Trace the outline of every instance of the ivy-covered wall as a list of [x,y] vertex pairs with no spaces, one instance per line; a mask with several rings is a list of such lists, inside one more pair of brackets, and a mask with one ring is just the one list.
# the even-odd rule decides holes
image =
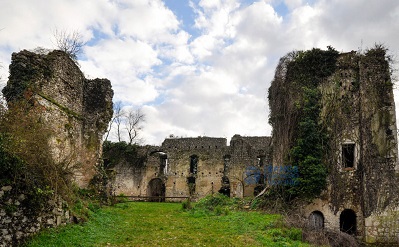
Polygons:
[[[300,175],[297,185],[285,189],[289,195],[316,199],[303,210],[306,217],[313,211],[320,211],[328,221],[326,225],[338,230],[342,228],[340,215],[346,210],[352,212],[357,216],[354,234],[375,242],[393,241],[389,237],[398,232],[397,224],[385,224],[384,229],[376,231],[370,229],[379,223],[373,219],[390,219],[399,204],[397,157],[397,129],[390,68],[390,59],[385,48],[381,46],[377,46],[362,53],[354,52],[338,53],[331,48],[325,51],[317,49],[290,53],[281,59],[276,71],[275,77],[269,90],[270,122],[273,127],[273,164],[277,166],[282,164],[298,166]],[[371,231],[373,236],[369,237]]]

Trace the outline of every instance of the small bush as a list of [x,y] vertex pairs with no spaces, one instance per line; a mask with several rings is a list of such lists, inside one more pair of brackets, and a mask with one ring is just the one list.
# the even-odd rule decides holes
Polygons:
[[302,230],[297,228],[290,228],[287,232],[287,237],[292,240],[297,241],[302,241]]
[[230,198],[222,194],[217,193],[213,195],[209,195],[198,201],[193,209],[195,211],[202,211],[209,214],[210,213],[217,215],[228,215],[231,209],[235,209],[239,207],[239,201],[233,198]]
[[191,201],[192,200],[188,199],[182,202],[182,209],[185,210],[191,210],[193,207],[191,203]]

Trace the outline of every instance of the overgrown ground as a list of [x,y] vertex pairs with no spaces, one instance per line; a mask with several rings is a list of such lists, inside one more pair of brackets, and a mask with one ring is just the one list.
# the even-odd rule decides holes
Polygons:
[[93,212],[89,221],[81,225],[71,225],[56,229],[49,230],[32,239],[27,246],[31,247],[40,246],[156,246],[280,246],[310,246],[300,241],[302,232],[298,229],[284,227],[281,217],[277,215],[269,215],[253,211],[248,212],[223,210],[210,213],[202,210],[182,210],[182,205],[178,203],[159,203],[130,202],[118,204],[112,207],[106,207]]

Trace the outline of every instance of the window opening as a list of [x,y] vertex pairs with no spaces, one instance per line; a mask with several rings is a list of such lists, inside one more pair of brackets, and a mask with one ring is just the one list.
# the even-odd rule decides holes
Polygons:
[[197,173],[198,161],[198,157],[197,155],[193,155],[191,156],[190,157],[190,172],[191,174],[196,175]]
[[342,159],[343,167],[345,168],[349,168],[354,167],[355,159],[355,144],[343,144],[342,147]]
[[259,167],[263,167],[264,165],[265,156],[264,155],[261,155],[257,156],[257,164]]
[[161,156],[160,157],[160,169],[159,173],[160,175],[164,175],[167,174],[168,170],[168,163],[167,156],[165,155]]

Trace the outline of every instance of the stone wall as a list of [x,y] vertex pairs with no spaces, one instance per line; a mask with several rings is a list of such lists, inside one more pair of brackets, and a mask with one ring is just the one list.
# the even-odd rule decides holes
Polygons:
[[[343,53],[338,56],[333,73],[322,79],[318,87],[321,94],[321,109],[319,121],[324,127],[329,139],[325,149],[323,164],[328,168],[327,187],[313,202],[303,207],[301,211],[305,217],[309,217],[316,212],[324,217],[324,225],[330,229],[346,231],[368,242],[398,243],[397,234],[399,230],[397,219],[399,202],[397,150],[396,122],[395,107],[389,68],[384,49],[376,48],[369,51],[364,54],[359,54],[355,52]],[[295,133],[289,121],[295,118],[295,82],[285,80],[271,87],[282,87],[282,94],[274,95],[270,104],[280,104],[288,117],[284,118],[275,113],[276,129],[273,133],[274,162],[282,162],[289,157],[289,151],[295,141]],[[288,101],[286,95],[294,95]]]
[[57,197],[54,199],[48,200],[43,209],[38,212],[33,213],[31,209],[26,204],[27,196],[23,193],[16,195],[14,194],[12,186],[4,186],[0,188],[0,199],[3,203],[0,209],[0,247],[17,246],[23,242],[28,237],[44,228],[50,228],[65,224],[70,222],[70,216],[67,205],[61,198]]
[[[99,162],[102,154],[102,137],[113,114],[112,105],[113,92],[110,81],[106,79],[98,79],[90,80],[86,79],[75,62],[64,52],[55,50],[50,52],[37,53],[24,50],[13,54],[9,68],[10,75],[7,84],[2,91],[10,108],[19,107],[40,119],[40,123],[44,124],[49,133],[49,141],[50,150],[45,150],[51,154],[49,162],[62,169],[62,173],[57,173],[63,180],[62,182],[68,181],[71,174],[77,185],[84,188],[88,186],[96,171],[96,166]],[[39,231],[41,228],[52,227],[69,222],[70,218],[67,204],[55,193],[66,194],[58,187],[49,189],[31,184],[26,185],[20,181],[13,187],[3,183],[0,192],[0,246],[16,245],[28,236]],[[29,165],[41,165],[38,163],[33,163]],[[33,150],[39,153],[43,150]],[[50,178],[55,180],[60,178]]]
[[86,187],[95,172],[95,166],[101,156],[102,137],[112,116],[112,100],[113,94],[110,81],[106,79],[87,80],[74,61],[64,52],[55,50],[45,54],[39,54],[25,50],[12,54],[9,79],[3,92],[8,104],[22,100],[32,103],[40,112],[46,123],[52,130],[53,134],[50,141],[52,145],[54,160],[60,163],[64,162],[75,168],[75,181],[82,187]]
[[[145,163],[138,165],[119,164],[115,167],[116,175],[115,186],[117,194],[122,194],[136,196],[153,196],[160,195],[174,198],[167,198],[167,200],[183,200],[177,197],[190,197],[194,199],[198,199],[210,194],[220,192],[233,197],[253,196],[255,187],[264,185],[265,181],[259,179],[263,170],[262,166],[267,164],[270,160],[270,137],[242,137],[235,134],[228,147],[226,138],[201,137],[193,138],[166,138],[160,147],[142,147],[146,156]],[[195,169],[192,163],[196,164]]]

